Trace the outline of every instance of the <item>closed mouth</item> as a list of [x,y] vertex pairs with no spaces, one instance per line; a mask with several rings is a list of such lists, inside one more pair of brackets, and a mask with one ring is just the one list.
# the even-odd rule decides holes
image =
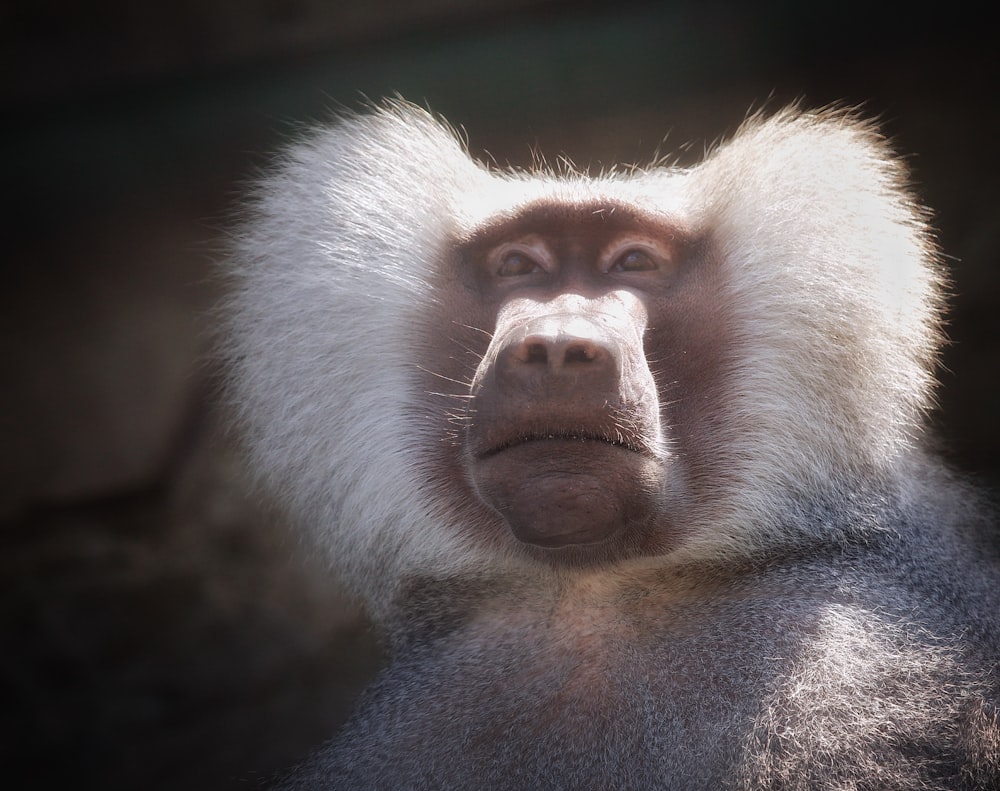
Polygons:
[[512,435],[477,455],[479,459],[487,459],[509,449],[530,443],[559,441],[563,442],[588,443],[598,443],[645,455],[647,451],[637,443],[620,434],[614,437],[595,432],[579,431],[528,432]]

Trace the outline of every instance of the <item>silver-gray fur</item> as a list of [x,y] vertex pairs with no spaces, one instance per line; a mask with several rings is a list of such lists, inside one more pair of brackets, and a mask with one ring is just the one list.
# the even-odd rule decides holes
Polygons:
[[[419,108],[391,102],[320,131],[290,150],[257,192],[233,258],[234,292],[225,317],[231,396],[254,470],[388,633],[392,659],[345,731],[282,787],[302,789],[1000,789],[1000,565],[994,521],[978,496],[935,459],[923,434],[940,334],[942,276],[924,216],[907,191],[904,169],[872,127],[848,113],[789,110],[753,120],[693,169],[660,168],[592,176],[492,171],[470,159],[452,132]],[[482,234],[514,226],[540,209],[593,214],[607,206],[673,228],[720,284],[702,318],[715,363],[693,389],[706,407],[684,407],[696,397],[674,381],[688,348],[645,349],[660,398],[643,461],[657,467],[650,541],[583,561],[562,562],[517,540],[483,495],[464,440],[495,326],[473,326],[456,307],[479,298],[459,270]],[[647,344],[656,342],[657,316],[649,317]]]

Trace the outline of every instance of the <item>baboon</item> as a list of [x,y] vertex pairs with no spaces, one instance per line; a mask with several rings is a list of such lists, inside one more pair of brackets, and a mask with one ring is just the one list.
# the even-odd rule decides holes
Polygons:
[[943,275],[925,212],[911,196],[905,169],[873,126],[848,109],[758,114],[694,168],[658,165],[589,175],[571,170],[508,171],[474,162],[452,130],[430,114],[399,101],[344,117],[289,150],[253,195],[231,259],[232,295],[223,314],[230,396],[252,467],[386,634],[390,661],[343,732],[281,784],[296,789],[1000,789],[1000,561],[992,513],[980,496],[937,457],[925,429],[941,338]]

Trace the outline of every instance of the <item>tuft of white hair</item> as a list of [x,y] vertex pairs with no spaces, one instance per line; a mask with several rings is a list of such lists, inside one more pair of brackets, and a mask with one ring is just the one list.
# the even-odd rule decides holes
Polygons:
[[717,530],[698,530],[684,551],[711,556],[732,547],[742,552],[796,538],[793,524],[774,524],[775,503],[807,503],[819,495],[834,503],[852,490],[876,489],[902,499],[923,458],[925,416],[933,401],[934,371],[940,346],[943,280],[924,212],[910,196],[905,168],[874,128],[846,111],[803,112],[789,108],[770,117],[754,116],[735,136],[690,172],[685,186],[690,214],[711,237],[729,289],[720,298],[720,312],[732,317],[730,387],[714,441],[719,457],[727,460],[722,514],[716,507]]

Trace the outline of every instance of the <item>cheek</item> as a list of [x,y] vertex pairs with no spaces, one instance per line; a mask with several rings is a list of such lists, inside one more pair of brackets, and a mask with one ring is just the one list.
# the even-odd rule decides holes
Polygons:
[[649,334],[646,339],[647,357],[651,362],[661,397],[661,402],[668,406],[675,405],[679,408],[689,408],[713,391],[719,376],[719,361],[725,346],[724,334],[714,328],[699,326],[695,322],[677,321],[666,325]]
[[449,411],[454,412],[468,394],[476,370],[488,347],[493,331],[494,317],[481,307],[478,297],[462,286],[453,282],[440,284],[436,291],[439,299],[422,312],[411,333],[417,344],[415,362],[424,376],[425,392],[440,394],[448,398]]
[[697,475],[713,467],[713,454],[720,427],[725,425],[731,399],[727,393],[731,384],[727,375],[733,350],[732,314],[726,303],[723,290],[708,276],[671,302],[669,306],[655,306],[658,315],[651,319],[655,327],[646,337],[647,354],[660,395],[665,432],[692,475]]
[[415,340],[414,357],[419,392],[415,394],[413,419],[421,429],[414,452],[436,507],[450,514],[449,522],[464,530],[474,531],[478,539],[506,540],[506,530],[493,511],[483,504],[469,478],[465,455],[465,437],[469,420],[468,407],[472,380],[489,344],[492,333],[492,322],[474,304],[459,293],[441,300],[423,313],[413,327],[412,336]]

